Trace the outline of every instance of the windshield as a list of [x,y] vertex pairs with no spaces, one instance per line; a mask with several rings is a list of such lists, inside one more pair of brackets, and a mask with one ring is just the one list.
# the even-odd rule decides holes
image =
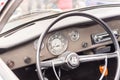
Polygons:
[[[94,6],[106,4],[111,4],[120,3],[120,0],[23,0],[23,1],[19,7],[17,9],[13,15],[12,18],[15,18],[19,16],[31,13],[38,11],[42,12],[43,11],[51,10],[55,11],[59,11],[59,12],[68,10],[82,8],[90,6]],[[7,0],[3,0],[1,1],[5,1]]]
[[[78,9],[87,7],[92,6],[102,5],[107,4],[114,4],[118,3],[116,4],[120,3],[120,0],[23,0],[23,1],[16,10],[10,18],[8,22],[4,28],[4,31],[3,29],[2,33],[16,27],[18,27],[18,26],[34,20],[37,20],[44,17],[51,15],[56,14],[63,11],[67,11],[73,9]],[[12,25],[12,21],[13,23],[16,22],[17,24]],[[9,0],[0,0],[1,1],[11,1]],[[13,25],[10,27],[8,26]],[[100,11],[95,11],[98,12]]]

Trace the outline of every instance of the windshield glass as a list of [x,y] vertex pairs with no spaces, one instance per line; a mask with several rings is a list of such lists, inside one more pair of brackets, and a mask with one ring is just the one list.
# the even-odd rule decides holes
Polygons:
[[[19,7],[17,9],[13,15],[12,18],[15,18],[19,16],[31,13],[38,11],[42,12],[43,11],[51,10],[55,11],[59,11],[59,12],[68,10],[82,8],[90,6],[94,6],[106,4],[111,4],[120,3],[120,0],[23,0],[23,1]],[[7,0],[3,0],[5,1]]]
[[[23,1],[16,10],[10,18],[8,22],[4,28],[3,32],[2,33],[16,27],[20,27],[18,26],[29,22],[35,20],[37,20],[44,17],[51,15],[56,14],[61,12],[70,10],[83,8],[91,6],[95,6],[107,4],[114,4],[118,3],[116,4],[120,3],[120,0],[23,0]],[[13,23],[15,22],[16,24],[12,24],[13,21]],[[1,1],[6,1],[4,0],[0,0]],[[95,11],[98,12],[100,11]],[[12,25],[11,27],[9,26]],[[9,1],[11,0],[7,0]]]

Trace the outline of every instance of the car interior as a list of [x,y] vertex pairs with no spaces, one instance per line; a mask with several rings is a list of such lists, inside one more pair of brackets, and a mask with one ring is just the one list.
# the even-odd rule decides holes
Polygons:
[[[120,5],[118,4],[112,4],[110,5],[106,5],[89,7],[62,12],[50,11],[45,12],[41,13],[37,12],[36,13],[20,17],[10,21],[5,25],[0,34],[0,57],[2,61],[3,61],[18,79],[19,80],[119,80],[120,62],[119,63],[120,57],[120,50],[119,46],[120,42]],[[8,73],[3,75],[6,76],[12,73]],[[2,68],[2,64],[0,60],[1,66]],[[1,71],[3,69],[1,68],[0,68]],[[13,79],[11,80],[15,80],[17,79]]]

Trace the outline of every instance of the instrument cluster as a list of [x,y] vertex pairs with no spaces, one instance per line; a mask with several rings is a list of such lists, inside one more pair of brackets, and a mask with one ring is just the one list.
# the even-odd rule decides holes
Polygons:
[[[64,52],[67,51],[68,47],[69,47],[69,43],[70,41],[74,42],[79,40],[80,36],[79,32],[75,29],[71,29],[66,32],[62,31],[60,31],[52,32],[48,37],[47,35],[47,39],[46,42],[43,43],[44,47],[46,47],[49,53],[51,53],[53,55],[60,55]],[[37,41],[35,41],[34,43],[34,47],[36,50],[37,45]],[[43,50],[43,45],[42,48]]]
[[69,41],[75,41],[79,40],[80,36],[79,32],[75,29],[72,30],[72,29],[68,31],[66,35],[61,31],[62,32],[56,32],[50,35],[47,42],[47,47],[50,53],[54,55],[59,55],[66,51],[69,45]]

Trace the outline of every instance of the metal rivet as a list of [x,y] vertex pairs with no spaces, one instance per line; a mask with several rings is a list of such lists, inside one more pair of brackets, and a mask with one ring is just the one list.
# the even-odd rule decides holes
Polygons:
[[30,57],[26,57],[25,56],[24,61],[26,64],[30,64],[31,62],[31,58]]
[[87,48],[88,47],[88,43],[87,42],[83,42],[82,45],[83,48]]
[[15,64],[14,61],[10,60],[8,62],[7,60],[7,65],[9,68],[13,68]]

